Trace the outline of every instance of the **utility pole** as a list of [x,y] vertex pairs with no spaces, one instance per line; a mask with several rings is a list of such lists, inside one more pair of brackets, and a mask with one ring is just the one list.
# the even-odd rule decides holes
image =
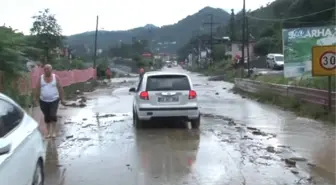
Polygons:
[[97,14],[96,23],[95,38],[94,49],[93,64],[93,68],[96,68],[96,64],[97,52],[97,43],[98,29],[98,24],[99,18]]
[[250,42],[249,37],[250,39],[250,33],[249,26],[248,17],[245,17],[246,25],[246,33],[247,37],[246,35],[247,49],[247,65],[248,75],[246,76],[250,77]]
[[201,65],[201,41],[199,37],[197,38],[198,40],[198,67],[202,66]]
[[153,37],[154,39],[153,34],[153,27],[151,26],[149,28],[148,26],[149,40],[148,44],[149,42],[149,47],[150,53],[153,53]]
[[208,15],[210,18],[210,22],[206,22],[202,24],[205,25],[210,25],[210,38],[209,40],[211,53],[210,54],[211,58],[211,62],[213,58],[213,26],[216,25],[220,24],[221,23],[213,22],[213,14],[208,14]]
[[241,64],[241,76],[243,79],[244,75],[244,69],[245,53],[245,35],[246,31],[245,27],[246,21],[246,13],[245,4],[245,0],[243,0],[243,16],[242,31],[242,60],[239,62],[241,62],[240,66]]

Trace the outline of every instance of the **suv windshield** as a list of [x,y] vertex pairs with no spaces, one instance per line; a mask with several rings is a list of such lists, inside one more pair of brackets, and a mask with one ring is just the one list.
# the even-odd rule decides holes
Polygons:
[[284,57],[282,56],[275,56],[275,61],[284,61]]
[[147,91],[154,91],[173,90],[189,90],[191,89],[188,78],[184,75],[158,75],[156,76],[152,76],[148,77],[147,82],[147,88],[146,86]]

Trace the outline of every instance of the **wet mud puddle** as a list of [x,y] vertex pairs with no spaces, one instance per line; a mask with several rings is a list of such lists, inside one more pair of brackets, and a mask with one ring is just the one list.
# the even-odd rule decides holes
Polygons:
[[139,130],[135,130],[132,125],[131,106],[124,105],[131,105],[132,97],[128,93],[128,88],[119,88],[112,92],[102,90],[87,102],[87,106],[83,108],[77,108],[75,112],[70,107],[63,116],[65,120],[59,136],[56,141],[48,145],[47,162],[47,181],[51,185],[55,184],[70,185],[78,184],[85,185],[108,185],[112,183],[118,185],[169,185],[200,184],[204,185],[241,184],[263,185],[294,184],[329,184],[309,174],[302,166],[309,166],[310,161],[296,155],[295,151],[291,147],[279,144],[277,135],[269,132],[264,132],[256,127],[248,126],[241,122],[222,115],[202,114],[202,125],[200,131],[176,128],[151,128]]

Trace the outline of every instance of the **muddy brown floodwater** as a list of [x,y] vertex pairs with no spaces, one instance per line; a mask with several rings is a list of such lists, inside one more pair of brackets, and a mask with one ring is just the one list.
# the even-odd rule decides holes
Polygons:
[[[304,118],[299,118],[291,113],[280,110],[274,107],[246,99],[230,92],[233,84],[222,82],[209,82],[206,78],[193,73],[186,72],[191,76],[198,95],[202,118],[201,128],[197,130],[190,129],[190,125],[178,122],[174,123],[154,122],[146,129],[135,130],[132,125],[132,96],[127,90],[135,84],[136,78],[130,79],[114,79],[111,85],[86,94],[87,100],[87,106],[83,108],[69,107],[60,107],[60,113],[62,119],[57,139],[48,141],[48,146],[46,166],[46,184],[51,185],[184,185],[254,185],[335,184],[335,128],[329,124],[325,124]],[[180,67],[163,70],[184,71]]]

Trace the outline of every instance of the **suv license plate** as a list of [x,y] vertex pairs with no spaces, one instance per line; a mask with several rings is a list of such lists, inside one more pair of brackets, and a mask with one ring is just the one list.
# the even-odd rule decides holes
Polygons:
[[179,101],[178,97],[159,97],[158,100],[158,102],[178,102]]

